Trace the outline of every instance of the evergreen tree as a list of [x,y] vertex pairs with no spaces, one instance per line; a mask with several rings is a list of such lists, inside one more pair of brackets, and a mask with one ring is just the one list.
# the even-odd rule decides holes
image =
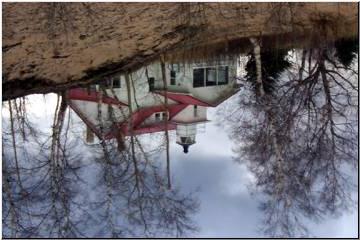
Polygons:
[[[283,71],[291,66],[290,62],[286,58],[288,50],[284,49],[285,50],[266,50],[261,52],[262,71],[263,81],[263,87],[266,94],[271,94],[274,90],[276,81],[280,76]],[[245,76],[246,80],[252,82],[257,92],[259,87],[256,84],[256,66],[254,53],[253,52],[249,54],[250,58],[246,66],[247,75]]]
[[356,39],[342,39],[335,42],[336,56],[339,62],[345,67],[349,67],[358,52],[358,40]]

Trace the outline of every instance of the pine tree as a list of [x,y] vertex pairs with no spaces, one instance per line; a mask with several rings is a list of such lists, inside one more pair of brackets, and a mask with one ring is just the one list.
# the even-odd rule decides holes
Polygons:
[[336,56],[339,62],[345,67],[349,67],[358,52],[358,40],[356,39],[342,39],[335,42]]
[[[261,53],[262,71],[263,83],[263,87],[266,94],[271,94],[274,90],[276,81],[280,76],[283,71],[291,66],[290,62],[286,58],[288,50],[263,50]],[[246,66],[247,75],[245,76],[246,80],[252,82],[257,92],[258,92],[260,86],[257,86],[256,81],[256,69],[255,58],[254,53],[249,53],[249,60]]]

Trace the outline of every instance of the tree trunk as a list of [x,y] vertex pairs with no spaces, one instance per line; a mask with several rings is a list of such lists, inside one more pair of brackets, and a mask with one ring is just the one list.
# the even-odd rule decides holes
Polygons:
[[303,73],[305,69],[305,60],[307,51],[304,49],[302,52],[301,65],[299,71],[299,80],[302,81],[303,79]]
[[134,171],[136,183],[136,187],[138,190],[139,192],[139,173],[136,159],[135,154],[135,150],[133,130],[133,119],[132,115],[133,113],[132,104],[131,89],[131,85],[129,75],[129,73],[126,73],[125,76],[126,84],[127,88],[128,104],[129,108],[129,112],[128,127],[130,133],[130,137],[131,151],[132,159],[134,167]]
[[250,38],[250,40],[254,47],[254,53],[256,64],[256,74],[257,76],[256,80],[258,88],[258,93],[262,98],[265,94],[262,80],[262,72],[261,55],[259,41],[258,39],[254,38]]
[[7,196],[9,203],[10,223],[11,233],[11,237],[17,238],[17,214],[15,208],[15,203],[13,197],[12,199],[11,187],[8,179],[9,173],[8,173],[5,159],[3,158],[2,160],[3,174],[2,178],[3,182],[3,194],[5,193]]
[[22,182],[20,176],[20,174],[18,160],[16,146],[16,139],[14,125],[13,111],[12,106],[11,100],[8,101],[9,107],[10,117],[11,129],[12,141],[14,153],[15,165],[18,183],[21,191],[22,193],[24,189],[23,190]]
[[161,62],[162,78],[164,86],[164,101],[166,113],[165,124],[165,135],[166,147],[166,151],[167,171],[167,175],[168,185],[168,189],[171,189],[171,185],[170,166],[170,162],[169,143],[168,124],[168,116],[169,118],[168,109],[168,103],[167,90],[168,90],[166,77],[165,58],[162,54],[161,58]]
[[[278,141],[278,138],[276,132],[276,127],[274,121],[274,115],[273,111],[270,106],[268,106],[269,102],[266,102],[264,108],[269,120],[270,134],[276,158],[276,164],[278,172],[276,176],[278,182],[276,191],[279,195],[281,193],[283,185],[283,172],[284,160],[282,154],[281,147]],[[265,93],[263,85],[262,75],[261,52],[260,46],[259,44],[259,40],[251,37],[251,41],[254,47],[254,52],[256,63],[256,69],[257,77],[256,79],[258,87],[259,92],[257,93],[261,96],[261,101],[264,101]]]

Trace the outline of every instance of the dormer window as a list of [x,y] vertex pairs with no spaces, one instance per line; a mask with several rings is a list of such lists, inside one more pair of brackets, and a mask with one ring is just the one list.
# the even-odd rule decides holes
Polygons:
[[160,113],[155,113],[155,119],[156,121],[160,121]]
[[166,120],[168,116],[167,112],[158,112],[156,113],[155,114],[155,121],[162,121]]

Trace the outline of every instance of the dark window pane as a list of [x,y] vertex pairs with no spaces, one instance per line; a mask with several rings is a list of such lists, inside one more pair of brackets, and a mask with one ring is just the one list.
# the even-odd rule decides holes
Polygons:
[[218,85],[223,85],[228,83],[228,66],[223,66],[225,67],[219,67],[218,70]]
[[198,68],[193,70],[193,85],[194,89],[196,87],[203,87],[204,85],[204,69],[200,68]]
[[216,68],[207,68],[206,71],[206,86],[211,86],[216,85]]
[[171,70],[170,73],[170,83],[171,85],[175,85],[176,83],[176,72],[173,70]]
[[121,88],[121,83],[120,76],[117,76],[113,78],[113,88]]
[[155,81],[154,77],[150,77],[148,80],[149,86],[149,91],[153,91],[155,87]]

